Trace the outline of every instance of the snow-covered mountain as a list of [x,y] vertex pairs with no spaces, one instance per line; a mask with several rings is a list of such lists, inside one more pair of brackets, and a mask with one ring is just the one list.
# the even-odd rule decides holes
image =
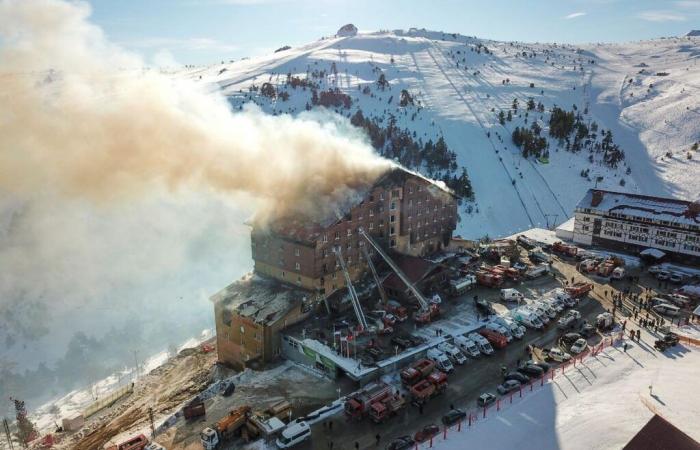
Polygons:
[[[383,153],[434,177],[457,181],[465,167],[475,196],[463,202],[458,233],[467,237],[502,236],[533,226],[552,226],[567,219],[585,190],[593,186],[694,199],[700,191],[700,154],[695,143],[700,142],[699,71],[700,39],[693,37],[672,38],[623,44],[605,44],[581,46],[501,42],[439,32],[413,29],[324,38],[299,48],[282,48],[274,54],[204,67],[193,67],[176,74],[203,83],[227,96],[235,109],[253,102],[270,114],[297,114],[324,104],[367,130],[374,146]],[[520,148],[514,144],[512,137],[515,128],[528,130]],[[559,107],[554,131],[550,129],[553,107]],[[437,144],[442,136],[446,149]],[[527,146],[529,157],[522,157]]]

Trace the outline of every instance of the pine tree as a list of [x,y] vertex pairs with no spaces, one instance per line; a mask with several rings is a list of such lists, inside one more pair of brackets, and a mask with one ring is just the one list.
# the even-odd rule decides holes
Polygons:
[[18,432],[16,434],[20,441],[25,444],[36,438],[37,434],[37,431],[33,423],[28,419],[25,402],[18,399],[11,399],[14,403],[16,414]]

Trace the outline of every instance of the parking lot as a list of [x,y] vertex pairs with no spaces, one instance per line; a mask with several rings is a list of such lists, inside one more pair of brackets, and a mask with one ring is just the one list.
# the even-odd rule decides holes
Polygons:
[[[542,348],[552,348],[564,332],[557,328],[555,319],[541,331],[529,329],[522,340],[513,340],[505,349],[497,350],[493,356],[483,356],[478,359],[469,359],[465,365],[457,366],[454,373],[449,376],[448,387],[444,393],[425,404],[421,413],[417,407],[410,405],[399,412],[398,416],[378,425],[367,419],[350,423],[340,414],[334,416],[332,429],[322,422],[312,425],[312,439],[300,445],[300,449],[328,449],[332,440],[333,449],[354,449],[356,442],[361,449],[376,449],[376,434],[381,435],[379,448],[383,448],[392,438],[413,433],[424,426],[432,423],[439,424],[442,416],[449,411],[451,405],[458,407],[473,407],[479,395],[485,392],[496,393],[496,386],[502,382],[502,365],[513,371],[518,363],[527,360],[527,349],[530,345]],[[576,271],[574,259],[564,260],[555,257],[552,268],[553,275],[522,283],[516,287],[529,298],[536,298],[544,292],[561,286],[565,282],[586,280],[594,283],[594,290],[576,306],[582,318],[594,324],[597,315],[613,307],[609,300],[616,287],[589,280]],[[494,309],[502,311],[511,306],[498,302],[499,290],[479,287],[460,297],[448,300],[443,316],[451,320],[459,320],[455,315],[462,313],[474,315],[473,299],[475,295],[493,302]],[[597,333],[588,339],[590,346],[598,343],[602,337]],[[643,277],[649,285],[652,281]]]

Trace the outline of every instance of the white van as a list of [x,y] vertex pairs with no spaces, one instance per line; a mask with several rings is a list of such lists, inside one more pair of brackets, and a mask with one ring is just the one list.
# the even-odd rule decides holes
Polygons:
[[509,302],[516,302],[521,303],[524,299],[524,295],[515,289],[511,288],[507,288],[505,289],[501,289],[500,296],[501,300]]
[[662,303],[656,305],[652,307],[653,310],[660,314],[668,316],[674,316],[678,315],[680,311],[679,307],[666,303]]
[[533,312],[524,308],[520,308],[522,309],[515,310],[513,314],[514,319],[520,323],[528,327],[538,329],[542,329],[544,324],[540,321],[538,316]]
[[451,344],[447,342],[442,342],[444,343],[439,344],[437,348],[446,354],[454,364],[461,365],[465,363],[467,359],[458,348]]
[[507,338],[507,342],[511,342],[513,338],[510,328],[502,325],[493,321],[486,324],[485,327],[487,329],[498,333]]
[[427,351],[427,357],[435,362],[437,368],[443,372],[450,373],[454,371],[454,367],[451,362],[449,358],[445,353],[441,351],[436,348],[432,348]]
[[492,347],[486,338],[477,333],[471,333],[467,336],[473,341],[474,341],[477,347],[480,351],[486,355],[491,355],[495,352]]
[[463,352],[471,357],[478,358],[481,354],[475,343],[470,339],[466,337],[461,335],[454,336],[454,344]]
[[547,316],[551,319],[552,319],[556,318],[557,314],[556,310],[548,303],[540,300],[541,301],[537,301],[533,302],[536,306],[536,308],[543,310]]
[[290,448],[310,438],[311,434],[310,428],[307,422],[303,421],[298,421],[287,426],[276,441],[277,448],[284,449]]
[[526,306],[525,305],[524,309],[529,311],[537,317],[544,324],[548,324],[550,320],[548,316],[545,311],[534,304],[530,304]]

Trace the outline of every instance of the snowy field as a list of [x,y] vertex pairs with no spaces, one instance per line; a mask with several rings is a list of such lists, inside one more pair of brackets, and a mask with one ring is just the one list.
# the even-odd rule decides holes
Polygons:
[[499,414],[492,407],[486,420],[480,418],[472,427],[463,427],[461,432],[450,430],[445,441],[440,434],[432,448],[443,450],[471,448],[508,449],[521,448],[525,442],[527,448],[548,449],[621,449],[656,412],[696,440],[700,441],[700,429],[697,425],[700,409],[696,392],[697,369],[700,365],[700,351],[695,347],[679,346],[662,354],[649,347],[652,337],[646,334],[641,345],[627,341],[630,346],[625,354],[620,346],[608,349],[597,356],[586,359],[583,366],[566,368],[565,375],[559,375],[543,387],[537,386],[533,392],[525,392],[522,399],[515,397],[513,405],[507,403]]
[[[336,88],[352,97],[352,107],[334,109],[348,118],[360,109],[366,117],[377,117],[384,121],[393,115],[398,126],[414,132],[416,138],[433,140],[442,135],[450,148],[456,152],[458,165],[466,168],[475,191],[475,202],[463,205],[457,233],[465,237],[506,236],[531,227],[550,228],[566,220],[585,191],[592,186],[650,194],[673,195],[694,200],[700,190],[698,173],[700,156],[689,148],[700,139],[698,94],[700,74],[697,64],[699,38],[673,38],[624,44],[577,46],[502,42],[422,30],[367,33],[345,38],[329,38],[271,55],[178,72],[178,76],[192,79],[228,96],[235,109],[254,103],[270,114],[299,114],[311,101],[310,89],[290,89],[285,83],[289,75],[318,82],[319,90]],[[514,99],[522,106],[531,98],[548,110],[556,105],[568,110],[575,106],[587,125],[596,122],[601,130],[611,130],[615,141],[627,156],[616,169],[603,165],[595,154],[591,163],[587,150],[576,153],[564,150],[564,144],[549,137],[549,162],[523,158],[509,137],[516,126],[527,126],[536,119],[548,133],[548,114],[529,111],[529,121],[522,108],[501,126],[496,112],[509,109]],[[268,82],[290,95],[287,101],[269,99],[249,91]],[[398,97],[403,88],[412,94],[421,107],[398,107]],[[376,80],[381,72],[391,84],[386,90],[378,90]],[[369,95],[361,92],[369,85]],[[582,169],[590,170],[585,178]]]

